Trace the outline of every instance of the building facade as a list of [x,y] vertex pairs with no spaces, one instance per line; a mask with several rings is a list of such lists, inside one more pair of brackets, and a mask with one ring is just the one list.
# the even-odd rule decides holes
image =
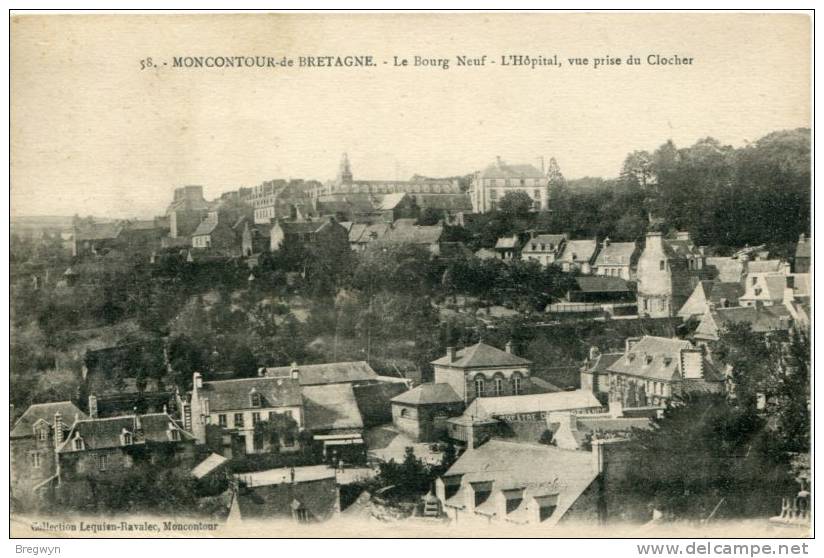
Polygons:
[[473,178],[470,191],[473,209],[474,213],[486,213],[496,209],[500,201],[507,193],[522,192],[529,196],[532,201],[532,210],[537,211],[549,211],[549,180],[543,171],[532,165],[524,164],[511,165],[504,163],[499,156],[495,163],[476,173]]
[[671,317],[676,315],[693,290],[688,259],[679,255],[664,241],[662,232],[650,231],[646,237],[646,245],[638,261],[637,280],[638,314],[643,316],[656,317]]
[[496,397],[508,395],[521,395],[529,392],[529,385],[531,362],[514,354],[511,342],[507,344],[506,350],[502,350],[481,342],[457,351],[455,347],[448,347],[446,356],[432,362],[436,384],[447,383],[466,404],[479,397]]

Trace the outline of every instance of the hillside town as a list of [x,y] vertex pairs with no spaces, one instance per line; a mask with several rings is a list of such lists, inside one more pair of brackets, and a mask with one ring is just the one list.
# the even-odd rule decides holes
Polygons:
[[270,521],[320,524],[345,518],[386,523],[406,521],[435,526],[511,524],[551,531],[569,525],[644,527],[744,519],[788,535],[810,526],[810,335],[813,308],[809,129],[776,132],[738,150],[708,138],[684,149],[667,142],[654,152],[632,151],[615,179],[566,179],[555,158],[527,156],[512,162],[491,155],[487,167],[451,177],[412,176],[409,180],[357,179],[357,154],[349,153],[317,170],[333,180],[275,178],[206,198],[204,185],[170,186],[165,209],[152,219],[89,216],[11,219],[11,506],[16,517],[151,515],[207,518],[227,525]]

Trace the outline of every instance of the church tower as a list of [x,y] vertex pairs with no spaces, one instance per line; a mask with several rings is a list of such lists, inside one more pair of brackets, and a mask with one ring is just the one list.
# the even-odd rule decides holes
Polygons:
[[353,182],[353,178],[347,153],[344,153],[341,160],[337,180],[338,185],[349,185]]

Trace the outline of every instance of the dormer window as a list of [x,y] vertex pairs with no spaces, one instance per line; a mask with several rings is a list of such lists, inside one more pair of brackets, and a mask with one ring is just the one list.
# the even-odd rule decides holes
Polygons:
[[646,355],[645,357],[645,361],[646,365],[650,365],[651,364],[653,360],[653,356],[651,355]]
[[252,408],[257,408],[261,407],[261,397],[254,387],[250,393],[250,400]]
[[120,437],[121,439],[121,445],[126,446],[134,444],[134,437],[132,433],[125,429],[123,429]]
[[48,439],[48,431],[44,426],[43,428],[42,426],[37,429],[36,433],[38,440],[43,441],[49,440]]
[[84,450],[84,443],[83,438],[81,438],[78,433],[73,440],[73,447],[75,451],[80,451]]
[[665,367],[670,365],[672,362],[672,358],[668,357],[667,357],[663,359],[664,365]]
[[627,358],[629,362],[633,362],[635,358],[636,355],[633,353],[629,353],[627,356]]
[[169,424],[169,428],[167,432],[168,436],[171,441],[180,441],[181,437],[180,436],[180,431],[176,428]]

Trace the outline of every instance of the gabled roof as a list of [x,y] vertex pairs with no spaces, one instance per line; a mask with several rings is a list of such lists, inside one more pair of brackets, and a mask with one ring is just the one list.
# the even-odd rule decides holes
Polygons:
[[731,302],[737,302],[740,297],[744,293],[744,289],[740,282],[700,281],[704,291],[705,295],[709,301],[718,304],[724,299]]
[[577,276],[575,281],[579,291],[586,292],[629,292],[631,290],[627,281],[619,277],[603,276]]
[[603,245],[595,261],[595,266],[620,265],[631,265],[633,256],[638,249],[637,243],[633,242],[610,242]]
[[491,418],[514,414],[540,412],[569,411],[584,409],[599,408],[603,406],[590,390],[580,390],[510,396],[475,398],[463,414],[474,417]]
[[[766,299],[777,302],[784,300],[784,290],[787,285],[787,276],[780,273],[749,273],[747,276],[747,290],[741,298],[746,299],[758,298],[759,299]],[[767,292],[763,295],[757,294],[753,291],[752,279],[757,279],[758,285],[763,286]]]
[[77,433],[83,440],[84,450],[88,450],[121,447],[121,435],[124,430],[133,434],[135,443],[146,442],[167,442],[171,441],[168,434],[169,430],[177,430],[180,435],[180,440],[194,440],[193,435],[185,431],[167,413],[156,413],[152,414],[119,416],[107,418],[85,419],[75,422],[64,443],[58,449],[58,453],[75,451],[72,444],[73,439]]
[[791,323],[791,315],[788,309],[782,305],[760,307],[750,306],[743,307],[717,308],[704,315],[695,332],[696,338],[703,338],[716,339],[722,328],[734,323],[749,323],[754,333],[766,333],[772,331],[787,330]]
[[496,242],[495,249],[511,249],[516,248],[520,245],[520,241],[518,235],[514,233],[514,235],[503,237],[498,238]]
[[359,410],[352,386],[348,383],[306,386],[302,388],[304,408],[305,425],[308,430],[315,431],[350,429],[356,429],[363,428],[363,420]]
[[598,248],[598,242],[594,239],[586,240],[568,240],[566,241],[564,250],[560,257],[561,260],[567,262],[591,262]]
[[[670,381],[677,379],[688,381],[683,377],[682,366],[682,351],[692,351],[696,350],[689,341],[673,338],[649,336],[644,336],[631,347],[624,355],[608,368],[609,372],[627,374],[648,379]],[[707,381],[722,381],[722,377],[715,367],[706,357],[702,356],[703,377]]]
[[430,384],[422,384],[391,399],[392,403],[401,403],[411,405],[445,404],[462,402],[463,400],[448,383],[432,383]]
[[[597,473],[592,466],[589,452],[560,449],[552,446],[521,443],[494,439],[473,450],[465,452],[447,472],[444,477],[462,476],[462,492],[464,483],[486,483],[494,493],[500,490],[522,490],[523,501],[548,496],[557,496],[555,511],[545,523],[552,524],[557,523],[597,477]],[[448,500],[446,504],[461,508],[463,496],[459,493]],[[508,514],[507,519],[514,519],[518,514],[518,509]]]
[[373,202],[374,209],[380,211],[392,210],[402,203],[407,194],[405,193],[391,193],[377,196],[376,197]]
[[450,361],[449,354],[432,362],[433,365],[438,365],[459,368],[476,368],[510,366],[529,366],[531,361],[517,356],[513,354],[481,342],[476,344],[456,351],[456,357],[455,361]]
[[[567,242],[565,234],[539,234],[525,241],[524,252],[531,252],[550,251],[557,252],[558,248],[564,243]],[[544,250],[540,249],[542,244],[544,245]],[[534,244],[536,249],[531,248]]]
[[401,220],[397,220],[393,226],[388,229],[382,239],[383,242],[398,243],[404,243],[428,245],[436,244],[441,240],[444,230],[443,225],[424,226],[400,224]]
[[[377,379],[378,375],[365,360],[345,362],[329,363],[297,366],[300,386],[327,384],[358,382],[368,381]],[[264,368],[264,372],[267,378],[290,378],[293,366]]]
[[15,438],[33,436],[32,426],[39,421],[42,420],[51,426],[54,420],[55,414],[59,412],[66,427],[70,427],[74,422],[76,416],[80,419],[86,419],[87,415],[80,410],[73,402],[69,401],[42,403],[30,405],[22,415],[16,421],[10,433],[10,438]]
[[493,164],[484,169],[481,174],[481,178],[543,178],[544,174],[534,166],[529,164],[519,164],[511,165],[500,162],[497,164]]
[[591,372],[600,373],[604,373],[608,372],[609,367],[613,365],[618,360],[624,355],[620,352],[614,353],[602,353],[598,355],[594,361],[588,363],[587,370]]
[[262,397],[261,408],[267,408],[293,406],[300,406],[302,402],[300,384],[290,378],[257,377],[253,378],[204,382],[203,387],[198,390],[200,397],[208,398],[210,410],[214,412],[235,410],[252,409],[251,400],[252,389]]
[[706,262],[707,268],[714,268],[717,274],[715,278],[720,281],[725,283],[730,282],[740,282],[745,274],[745,263],[738,259],[729,257],[707,257]]
[[118,238],[123,229],[123,224],[120,222],[113,222],[109,223],[96,223],[84,226],[75,230],[75,240],[105,240]]
[[216,453],[211,453],[209,456],[193,468],[191,475],[197,479],[201,479],[219,468],[226,463],[228,459]]
[[192,234],[193,237],[198,236],[211,234],[217,227],[219,225],[219,221],[216,219],[206,219],[200,223]]

